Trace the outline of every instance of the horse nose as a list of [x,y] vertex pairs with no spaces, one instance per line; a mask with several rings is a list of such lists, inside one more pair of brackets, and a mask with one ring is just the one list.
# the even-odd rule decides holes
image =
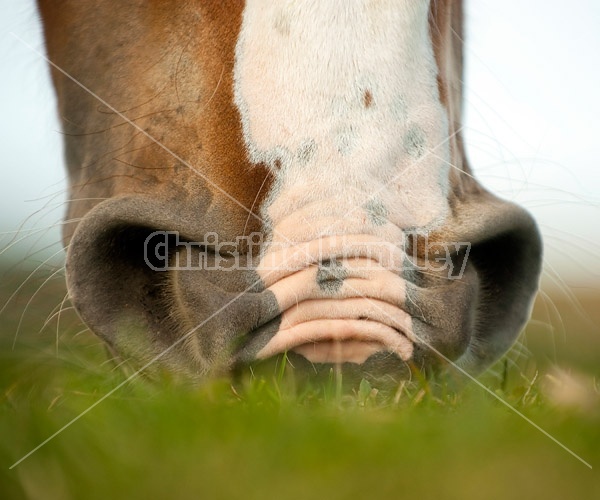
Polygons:
[[[196,217],[187,217],[185,209],[178,204],[139,196],[113,198],[98,205],[79,222],[70,242],[66,261],[67,284],[71,301],[86,324],[107,343],[113,352],[124,358],[147,363],[146,372],[164,365],[176,372],[193,378],[205,375],[210,371],[227,368],[232,351],[244,334],[276,318],[280,311],[272,293],[264,290],[252,271],[229,266],[221,272],[201,266],[189,267],[182,264],[188,261],[203,262],[197,255],[201,251],[213,256],[213,250],[191,245],[187,242],[201,241],[210,228],[201,225]],[[184,242],[178,249],[175,243],[178,237]],[[193,252],[189,260],[186,252]]]

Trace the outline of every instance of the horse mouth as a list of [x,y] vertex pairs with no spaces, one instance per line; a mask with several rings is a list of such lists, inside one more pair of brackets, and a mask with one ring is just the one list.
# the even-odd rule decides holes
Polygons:
[[313,363],[325,363],[336,364],[347,363],[362,364],[372,355],[385,350],[385,346],[375,342],[369,342],[358,340],[348,340],[342,341],[333,340],[302,344],[292,349],[292,351],[303,356],[309,361]]
[[[406,367],[431,370],[455,361],[476,373],[508,349],[526,318],[527,308],[533,289],[531,278],[515,283],[511,265],[513,259],[524,262],[515,269],[537,276],[538,267],[527,268],[539,251],[535,245],[527,246],[528,226],[488,243],[475,245],[461,277],[448,276],[446,271],[422,270],[405,262],[403,248],[371,235],[347,236],[339,243],[330,236],[291,247],[286,255],[264,252],[259,263],[244,254],[248,266],[220,271],[213,269],[216,253],[191,244],[171,247],[170,232],[157,231],[170,237],[145,252],[148,235],[158,233],[143,223],[150,215],[159,220],[169,206],[147,198],[125,197],[102,202],[79,224],[67,257],[67,276],[72,302],[88,325],[120,355],[137,361],[160,360],[160,364],[197,378],[248,365],[270,367],[269,357],[277,361],[288,352],[301,371],[328,370],[330,364],[341,364],[354,373],[410,375]],[[147,258],[168,243],[167,263],[197,261],[203,266],[155,272]],[[497,290],[512,290],[517,286],[517,298]],[[183,241],[203,241],[191,234]],[[164,224],[179,230],[175,220]],[[498,287],[488,286],[500,280]]]
[[289,351],[299,354],[312,363],[348,363],[363,364],[368,358],[377,353],[383,352],[395,355],[403,361],[409,360],[412,356],[414,351],[413,344],[405,335],[390,326],[373,321],[361,319],[321,319],[302,323],[280,330],[257,354],[257,359],[264,359]]

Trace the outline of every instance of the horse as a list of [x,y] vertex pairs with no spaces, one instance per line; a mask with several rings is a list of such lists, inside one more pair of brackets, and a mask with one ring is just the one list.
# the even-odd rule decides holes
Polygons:
[[363,375],[405,378],[416,370],[430,373],[452,364],[473,375],[483,372],[511,347],[529,317],[541,270],[542,243],[535,221],[524,209],[487,191],[475,178],[466,158],[462,134],[463,8],[461,0],[313,0],[179,1],[38,0],[64,137],[70,196],[63,230],[68,294],[81,319],[118,356],[148,370],[161,368],[195,380],[284,357],[297,369],[327,370],[334,366]]

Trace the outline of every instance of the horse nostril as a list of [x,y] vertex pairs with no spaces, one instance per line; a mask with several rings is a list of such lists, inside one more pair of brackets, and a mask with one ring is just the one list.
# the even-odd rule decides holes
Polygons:
[[475,271],[479,282],[472,342],[464,358],[464,366],[474,373],[482,371],[495,361],[510,348],[528,319],[533,299],[537,290],[541,267],[542,244],[540,234],[533,218],[523,209],[509,202],[500,199],[486,192],[482,191],[464,202],[456,212],[455,218],[449,221],[445,229],[457,239],[470,242],[471,248],[466,258],[467,266]]
[[141,204],[138,200],[116,199],[100,204],[86,215],[80,222],[71,240],[67,256],[67,285],[72,302],[86,324],[124,358],[147,359],[157,354],[176,339],[178,328],[171,312],[171,297],[168,283],[169,273],[165,271],[168,266],[170,255],[168,249],[173,236],[167,232],[159,233],[144,223],[143,215],[152,211],[152,205],[144,205],[145,210],[140,210]]
[[[256,277],[237,269],[217,270],[196,265],[188,266],[188,262],[206,264],[199,256],[205,248],[180,238],[176,231],[158,231],[143,223],[149,220],[160,221],[168,227],[179,227],[181,211],[146,199],[123,199],[107,200],[89,212],[80,222],[71,240],[67,257],[67,284],[72,302],[85,323],[122,357],[147,367],[166,366],[171,370],[194,377],[227,367],[241,339],[259,325],[267,324],[279,315],[279,309],[271,293],[262,293]],[[196,241],[208,241],[205,237]]]
[[151,248],[152,252],[144,254],[144,242],[152,233],[152,229],[118,223],[112,226],[104,226],[100,231],[93,220],[81,223],[73,238],[67,257],[67,282],[71,300],[87,325],[115,348],[123,340],[129,325],[135,330],[151,330],[157,325],[169,322],[169,313],[166,283],[167,273],[155,271],[168,265],[168,253],[163,261],[160,257],[161,247],[157,244]]

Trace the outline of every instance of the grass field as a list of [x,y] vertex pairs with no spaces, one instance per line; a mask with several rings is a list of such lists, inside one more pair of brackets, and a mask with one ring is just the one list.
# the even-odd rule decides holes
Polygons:
[[[43,283],[47,276],[39,275],[25,285],[0,314],[0,499],[156,498],[249,499],[365,498],[476,499],[589,499],[600,498],[600,296],[581,292],[574,298],[563,293],[540,298],[521,345],[479,380],[489,391],[455,373],[429,382],[417,381],[385,394],[365,382],[341,393],[334,376],[309,388],[297,386],[290,368],[236,381],[217,380],[200,387],[179,387],[166,377],[155,384],[139,378],[126,383],[124,374],[107,361],[102,344],[82,326],[71,309],[56,315],[66,292],[60,276]],[[0,307],[5,304],[27,275],[12,271],[1,275]],[[77,417],[73,423],[16,466],[8,468]],[[594,468],[588,467],[522,417],[526,417]],[[509,403],[521,416],[498,400]]]

